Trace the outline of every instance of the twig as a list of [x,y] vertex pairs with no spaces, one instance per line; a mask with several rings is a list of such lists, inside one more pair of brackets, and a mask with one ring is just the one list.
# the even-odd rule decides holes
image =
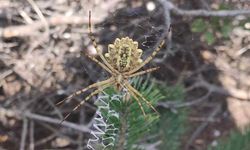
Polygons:
[[[59,126],[59,124],[61,121],[60,119],[56,119],[40,115],[29,112],[23,112],[16,110],[7,110],[13,112],[15,117],[17,118],[24,117],[28,117],[26,118],[31,119],[44,122],[55,124]],[[90,131],[89,126],[90,126],[92,125],[85,126],[87,125],[77,125],[77,124],[66,121],[65,121],[60,125],[66,127],[82,132],[89,133]],[[6,110],[6,108],[0,107],[0,111],[2,109]]]
[[158,105],[163,107],[166,108],[174,108],[187,107],[195,105],[200,103],[207,99],[212,93],[218,93],[227,96],[233,97],[243,101],[249,101],[249,91],[245,91],[237,89],[235,89],[231,87],[227,90],[222,87],[209,83],[204,80],[200,79],[198,79],[198,81],[190,88],[187,90],[189,91],[195,88],[199,87],[203,87],[207,89],[208,91],[206,94],[201,97],[198,98],[193,100],[189,100],[188,102],[177,103],[172,101],[159,102]]
[[40,140],[35,143],[35,146],[39,146],[45,143],[46,143],[51,140],[55,138],[57,135],[58,134],[54,133]]
[[[167,43],[166,41],[167,45],[166,43],[167,49],[165,50],[167,50],[162,57],[163,58],[158,59],[156,58],[155,57],[154,62],[160,63],[164,61],[167,57],[170,52],[171,52],[170,50],[172,46],[172,31],[170,31],[167,35]],[[164,15],[165,19],[164,20],[165,28],[170,29],[171,25],[171,16],[170,11],[171,11],[169,7],[167,5],[163,5],[164,1],[165,0],[160,0],[160,4],[161,2],[164,8]]]
[[4,72],[0,74],[0,81],[9,75],[13,73],[14,72],[10,69],[11,70],[4,71]]
[[121,126],[118,134],[118,140],[116,149],[119,150],[124,150],[124,148],[126,140],[127,123],[127,111],[125,110],[123,111],[121,111],[120,116],[121,121],[119,122],[121,122]]
[[33,21],[29,15],[23,10],[20,10],[19,12],[20,16],[24,19],[27,24],[29,24],[33,23]]
[[50,30],[49,25],[43,14],[40,9],[37,5],[33,0],[27,0],[35,11],[40,19],[43,25],[45,30],[43,34],[36,41],[32,43],[29,49],[27,54],[25,55],[27,55],[33,51],[37,46],[42,45],[42,43],[47,42],[49,40],[50,36],[49,37],[50,33]]
[[212,112],[209,116],[207,120],[208,121],[203,122],[196,130],[192,135],[188,142],[187,143],[185,147],[185,150],[189,150],[188,149],[196,138],[197,138],[208,125],[209,124],[209,120],[212,120],[221,110],[221,105],[218,105]]
[[236,58],[240,57],[241,55],[250,50],[250,45],[248,45],[244,47],[237,51],[235,55]]
[[27,0],[33,8],[41,20],[41,21],[44,25],[45,29],[45,36],[46,34],[48,38],[49,36],[49,25],[47,21],[39,8],[33,0]]
[[28,122],[27,118],[24,118],[23,121],[22,132],[21,137],[20,150],[25,150],[25,146],[27,134],[28,126]]
[[43,127],[47,129],[45,130],[51,131],[51,132],[56,134],[56,137],[61,137],[66,139],[72,144],[78,144],[79,142],[73,137],[63,135],[65,134],[63,133],[59,130],[58,129],[57,127],[53,127],[50,125],[46,123],[40,122],[39,125],[43,126]]
[[[77,138],[79,142],[77,150],[78,149],[79,150],[83,149],[83,147],[84,135],[81,133],[79,133],[78,136],[78,138]],[[79,122],[80,124],[84,124],[85,118],[86,120],[86,115],[84,110],[82,108],[80,111],[80,115],[79,119],[80,121]]]
[[[24,113],[24,117],[25,116],[28,118],[41,121],[50,123],[59,125],[61,121],[60,119],[55,119],[48,117],[42,116],[37,114],[29,113],[31,112],[28,112]],[[89,128],[84,125],[79,125],[69,122],[65,121],[60,125],[71,128],[78,131],[85,132],[89,133],[90,132]]]
[[208,89],[212,92],[218,93],[226,96],[230,96],[236,98],[240,100],[249,100],[249,95],[248,91],[245,91],[233,88],[234,87],[227,88],[229,89],[224,89],[224,88],[207,82],[205,80],[199,79],[198,78],[198,82],[195,83],[195,87],[203,87]]
[[171,2],[167,0],[162,0],[161,2],[164,6],[165,7],[169,8],[172,12],[173,14],[182,16],[197,17],[234,17],[240,15],[250,16],[250,10],[223,10],[217,11],[199,10],[184,10],[177,7]]
[[30,124],[30,129],[29,134],[30,132],[29,138],[30,136],[29,150],[34,150],[35,147],[33,146],[35,146],[34,141],[34,123],[31,119]]
[[158,105],[164,107],[164,108],[168,108],[172,109],[184,107],[189,107],[200,103],[207,99],[211,94],[213,92],[209,91],[206,94],[201,97],[198,98],[193,100],[187,101],[189,102],[176,103],[174,102],[173,104],[173,101],[159,102]]
[[[4,38],[20,37],[29,36],[35,36],[39,29],[41,29],[44,25],[42,21],[34,21],[32,24],[16,26],[12,26],[4,28],[0,28],[0,39],[1,37]],[[71,16],[57,15],[59,16],[54,16],[46,19],[48,23],[49,26],[66,25],[78,25],[87,24],[88,22],[88,18],[80,16]],[[92,20],[92,22],[97,23],[101,20],[96,18]]]
[[214,118],[210,119],[206,117],[194,117],[190,116],[189,119],[190,121],[197,122],[205,122],[205,121],[213,123],[217,123],[221,120],[219,119]]

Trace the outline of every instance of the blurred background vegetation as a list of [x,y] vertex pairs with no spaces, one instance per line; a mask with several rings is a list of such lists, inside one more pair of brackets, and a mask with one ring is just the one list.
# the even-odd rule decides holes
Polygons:
[[[117,38],[128,36],[139,43],[139,48],[144,50],[143,59],[147,57],[165,37],[166,43],[156,58],[143,69],[158,65],[162,68],[148,76],[144,76],[133,81],[138,90],[154,104],[161,115],[157,117],[150,113],[148,122],[144,122],[143,116],[135,102],[129,105],[123,104],[132,114],[127,118],[128,124],[126,149],[173,150],[248,150],[250,138],[248,130],[250,122],[250,105],[249,101],[250,93],[250,1],[240,0],[100,0],[0,0],[0,149],[12,150],[17,149],[23,150],[30,149],[87,149],[87,143],[90,138],[98,104],[94,104],[98,97],[94,97],[77,111],[72,114],[62,125],[58,125],[65,115],[70,112],[90,92],[74,98],[59,107],[54,104],[74,92],[90,84],[107,78],[109,75],[93,62],[82,54],[87,53],[96,57],[95,50],[88,37],[88,11],[92,10],[92,18],[93,30],[99,46],[103,52],[107,52],[107,46]],[[118,111],[123,109],[116,103],[110,107]],[[171,33],[166,37],[165,32],[171,24]],[[110,121],[118,128],[120,124],[115,119]],[[107,93],[112,94],[112,89],[107,89]],[[104,110],[104,114],[109,115]],[[150,128],[146,125],[150,124]]]

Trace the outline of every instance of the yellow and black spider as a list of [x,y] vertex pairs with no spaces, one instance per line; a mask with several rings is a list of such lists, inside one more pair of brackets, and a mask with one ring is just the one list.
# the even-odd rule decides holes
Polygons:
[[127,89],[128,93],[137,101],[144,116],[146,115],[144,110],[142,106],[141,100],[144,102],[156,112],[157,112],[150,102],[145,99],[141,93],[131,86],[128,80],[131,78],[157,70],[160,67],[156,67],[141,71],[137,71],[140,69],[150,61],[157,54],[164,44],[164,40],[162,40],[160,44],[153,52],[149,57],[144,60],[140,59],[143,52],[142,50],[138,48],[138,42],[134,41],[128,37],[122,38],[121,39],[117,38],[113,44],[108,44],[108,52],[104,56],[101,51],[98,47],[95,39],[92,32],[91,27],[91,10],[89,13],[89,36],[96,50],[98,55],[102,61],[102,63],[94,57],[87,55],[89,58],[95,62],[105,70],[111,74],[111,77],[103,81],[92,84],[87,87],[80,90],[72,94],[63,100],[56,104],[58,105],[62,103],[67,100],[71,99],[76,96],[92,88],[99,88],[95,90],[83,100],[73,109],[71,113],[67,114],[62,121],[64,121],[70,114],[76,110],[88,100],[93,96],[101,92],[108,87],[114,86],[116,90],[120,91],[123,89]]

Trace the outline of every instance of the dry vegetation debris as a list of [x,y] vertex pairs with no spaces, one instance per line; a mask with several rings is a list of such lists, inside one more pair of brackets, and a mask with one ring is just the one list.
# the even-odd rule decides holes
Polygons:
[[250,32],[241,28],[234,28],[227,42],[219,41],[217,45],[209,46],[200,41],[199,34],[195,35],[190,31],[190,24],[194,17],[202,17],[215,16],[219,17],[244,15],[249,17],[249,4],[233,0],[227,3],[234,6],[235,11],[230,10],[224,11],[210,11],[223,2],[218,0],[212,1],[192,1],[176,0],[172,2],[165,0],[160,0],[153,4],[158,8],[154,10],[152,6],[148,6],[148,1],[129,1],[113,0],[107,1],[95,0],[91,1],[85,0],[26,0],[18,1],[12,0],[8,1],[2,0],[0,4],[0,127],[0,138],[1,148],[26,149],[65,147],[77,148],[84,148],[87,139],[86,135],[91,125],[91,117],[95,111],[95,107],[90,104],[86,104],[83,109],[73,115],[69,121],[65,121],[60,128],[58,125],[64,114],[71,111],[74,105],[82,99],[77,97],[70,103],[66,103],[64,107],[58,108],[54,104],[70,93],[85,86],[90,82],[94,82],[103,78],[105,74],[85,57],[81,55],[83,51],[93,53],[93,48],[90,44],[87,35],[88,12],[90,8],[93,12],[93,24],[96,24],[96,36],[100,44],[105,46],[113,41],[116,37],[128,35],[141,43],[141,47],[149,54],[151,49],[156,46],[162,31],[171,23],[173,27],[172,37],[168,39],[168,47],[160,53],[161,57],[154,61],[162,67],[162,71],[153,75],[158,79],[173,84],[182,82],[186,87],[187,101],[181,104],[160,103],[159,105],[166,108],[191,107],[196,108],[190,117],[191,123],[196,125],[186,146],[187,149],[193,146],[197,149],[201,149],[211,142],[211,137],[207,134],[211,126],[220,126],[223,133],[232,128],[230,117],[222,117],[228,111],[216,105],[224,106],[227,99],[230,112],[238,126],[249,124],[249,112],[246,108],[249,104],[249,73],[250,67],[249,58]]

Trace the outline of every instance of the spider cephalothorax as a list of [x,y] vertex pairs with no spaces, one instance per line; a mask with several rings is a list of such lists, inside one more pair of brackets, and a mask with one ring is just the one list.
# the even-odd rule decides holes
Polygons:
[[[92,84],[87,87],[80,90],[72,94],[63,100],[58,103],[59,104],[63,103],[63,102],[72,98],[77,95],[81,94],[86,91],[93,88],[97,88],[88,96],[75,107],[72,112],[76,110],[88,100],[93,96],[101,92],[108,87],[113,86],[119,91],[122,89],[126,89],[127,92],[136,100],[140,107],[140,108],[145,116],[144,108],[141,103],[144,103],[150,107],[156,112],[156,110],[149,101],[147,101],[141,93],[131,86],[128,80],[133,77],[137,76],[154,71],[160,67],[151,68],[143,71],[137,71],[140,69],[150,61],[157,53],[161,49],[164,44],[164,39],[160,44],[153,52],[149,57],[144,60],[141,60],[142,50],[138,48],[138,42],[134,41],[130,38],[127,37],[119,39],[120,38],[116,38],[114,44],[108,44],[108,53],[106,53],[104,57],[101,51],[98,47],[94,37],[91,30],[91,11],[89,14],[89,36],[96,50],[98,55],[102,61],[97,60],[95,57],[86,55],[99,65],[105,70],[110,73],[111,77],[103,81]],[[61,121],[63,121],[72,113],[70,113]]]

